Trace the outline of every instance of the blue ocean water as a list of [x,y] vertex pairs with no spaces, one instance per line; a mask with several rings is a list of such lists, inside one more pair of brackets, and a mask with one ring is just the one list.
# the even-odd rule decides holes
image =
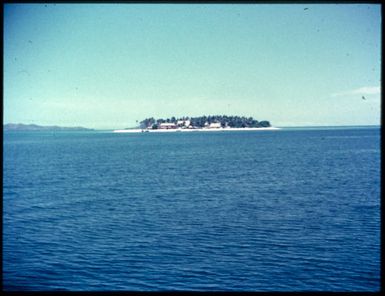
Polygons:
[[172,133],[115,134],[108,132],[4,132],[3,193],[3,289],[8,290],[137,291],[189,290],[212,291],[378,291],[380,287],[380,132],[378,128],[300,129],[250,132]]

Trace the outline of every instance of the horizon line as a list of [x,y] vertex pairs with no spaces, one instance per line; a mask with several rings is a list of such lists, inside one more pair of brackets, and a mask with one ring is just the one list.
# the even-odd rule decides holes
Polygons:
[[[272,125],[272,127],[283,128],[321,128],[336,127],[334,128],[343,127],[382,127],[381,123],[379,124],[364,124],[353,125],[349,124],[343,125],[333,125],[329,124],[325,125],[294,125],[290,126],[286,125]],[[120,128],[117,127],[113,128],[102,128],[90,127],[79,125],[73,126],[69,126],[53,124],[44,125],[33,123],[27,123],[29,124],[21,123],[3,123],[3,127],[6,125],[35,125],[43,127],[51,127],[72,128],[84,128],[96,131],[104,131],[108,130],[125,129],[135,129],[139,128],[140,130],[140,127],[136,127]]]

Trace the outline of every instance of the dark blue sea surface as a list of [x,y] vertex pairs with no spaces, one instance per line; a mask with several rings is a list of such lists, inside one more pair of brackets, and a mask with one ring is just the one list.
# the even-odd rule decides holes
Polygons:
[[380,287],[380,128],[364,128],[223,132],[117,134],[110,132],[5,132],[3,146],[3,290],[104,290],[113,291],[122,290],[279,291],[378,291]]

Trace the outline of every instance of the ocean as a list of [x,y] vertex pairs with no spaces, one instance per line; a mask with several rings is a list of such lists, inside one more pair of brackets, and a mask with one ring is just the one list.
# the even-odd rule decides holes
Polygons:
[[176,291],[380,291],[380,127],[363,128],[340,128],[286,129],[275,131],[242,132],[118,134],[106,131],[76,132],[4,132],[3,153],[3,291]]

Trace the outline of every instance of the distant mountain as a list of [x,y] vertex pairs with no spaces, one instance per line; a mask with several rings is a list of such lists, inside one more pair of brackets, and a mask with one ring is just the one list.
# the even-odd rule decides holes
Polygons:
[[11,124],[7,124],[3,125],[3,131],[89,131],[94,129],[90,129],[82,127],[70,127],[50,126],[42,126],[34,124],[15,124],[9,123]]

